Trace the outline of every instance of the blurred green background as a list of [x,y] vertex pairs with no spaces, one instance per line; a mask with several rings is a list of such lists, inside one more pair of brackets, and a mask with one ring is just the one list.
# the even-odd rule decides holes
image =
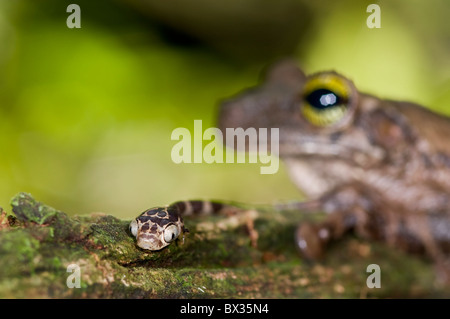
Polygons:
[[[270,203],[275,201],[301,198],[281,166],[276,175],[259,175],[259,164],[174,164],[169,156],[175,142],[170,139],[172,130],[178,127],[193,128],[193,119],[203,119],[203,129],[215,125],[219,101],[256,84],[264,66],[280,57],[294,56],[307,73],[322,70],[333,69],[351,78],[359,89],[385,98],[411,100],[450,115],[450,0],[421,1],[417,0],[374,1],[232,0],[228,1],[194,0],[126,0],[120,1],[0,0],[0,206],[8,209],[10,198],[20,191],[30,192],[38,199],[70,214],[105,212],[121,218],[131,218],[150,206],[162,205],[181,199],[197,198],[233,200],[249,203]],[[381,29],[370,29],[366,27],[367,5],[376,2],[381,6]],[[71,2],[81,6],[81,29],[70,29],[66,27],[67,7]]]

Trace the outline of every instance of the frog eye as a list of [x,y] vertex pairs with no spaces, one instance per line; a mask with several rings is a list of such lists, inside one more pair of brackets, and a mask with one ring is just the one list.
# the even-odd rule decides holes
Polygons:
[[176,225],[172,224],[169,224],[164,230],[164,238],[165,242],[169,243],[173,241],[178,237],[179,233],[179,229]]
[[306,120],[316,126],[323,127],[330,126],[338,122],[348,113],[350,102],[350,97],[352,90],[348,80],[334,73],[321,73],[311,76],[304,87],[302,113]]

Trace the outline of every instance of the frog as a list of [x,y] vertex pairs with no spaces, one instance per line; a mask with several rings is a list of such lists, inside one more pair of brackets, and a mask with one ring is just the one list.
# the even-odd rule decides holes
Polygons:
[[[376,240],[410,253],[425,255],[434,262],[440,282],[450,283],[450,142],[450,118],[413,102],[385,99],[358,90],[353,81],[335,71],[324,71],[306,75],[295,60],[287,59],[276,62],[267,68],[261,82],[221,101],[218,111],[218,128],[224,131],[228,128],[279,128],[278,155],[284,164],[288,176],[305,198],[294,206],[303,213],[323,212],[325,216],[320,222],[302,221],[295,231],[295,244],[303,258],[314,262],[323,259],[329,244],[340,239],[350,231],[367,240]],[[256,147],[247,139],[245,150]],[[236,145],[231,141],[225,140],[224,145]],[[267,143],[269,148],[271,144],[269,136]]]

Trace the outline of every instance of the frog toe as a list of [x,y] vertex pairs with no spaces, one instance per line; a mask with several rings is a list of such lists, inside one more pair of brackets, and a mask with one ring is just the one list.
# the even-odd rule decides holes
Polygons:
[[322,258],[324,254],[325,242],[320,233],[324,230],[315,225],[308,223],[301,223],[297,229],[295,236],[297,247],[304,258],[308,260],[318,260]]

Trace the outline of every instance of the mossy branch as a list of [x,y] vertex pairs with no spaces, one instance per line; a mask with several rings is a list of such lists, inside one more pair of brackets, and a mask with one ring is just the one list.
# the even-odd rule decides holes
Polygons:
[[[180,241],[158,252],[149,252],[138,248],[128,229],[129,221],[121,220],[109,215],[96,215],[70,217],[64,213],[37,201],[30,194],[20,193],[11,200],[12,213],[7,213],[0,209],[0,298],[7,298],[92,298],[96,297],[113,298],[235,298],[263,297],[267,298],[342,297],[404,297],[449,296],[448,292],[433,286],[434,274],[431,267],[426,261],[394,251],[381,244],[373,244],[351,237],[330,248],[329,256],[321,263],[312,265],[306,264],[297,255],[292,236],[297,224],[303,217],[296,212],[283,212],[263,211],[239,219],[212,217],[200,220],[186,220],[187,226],[191,230],[184,244]],[[375,290],[366,287],[366,266],[372,263],[379,263],[383,272],[382,288]],[[67,283],[74,278],[69,265],[79,266],[80,288],[70,288]],[[259,234],[257,247],[252,246],[252,239],[249,235],[249,225]],[[253,222],[248,224],[247,218],[251,218]]]

